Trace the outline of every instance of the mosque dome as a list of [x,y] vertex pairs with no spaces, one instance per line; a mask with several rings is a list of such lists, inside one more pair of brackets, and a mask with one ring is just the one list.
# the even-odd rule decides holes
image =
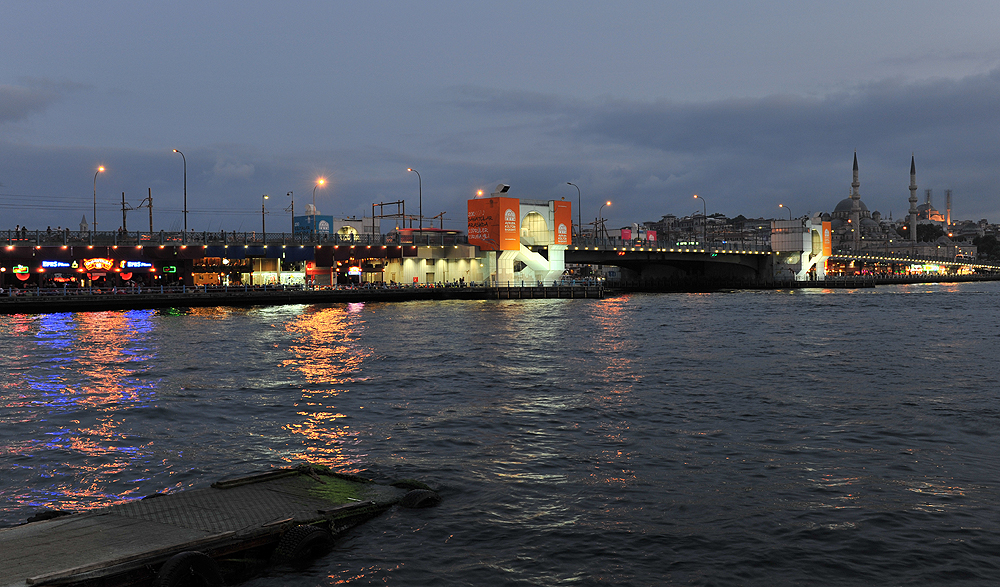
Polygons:
[[[849,197],[840,201],[836,206],[834,210],[834,214],[839,213],[845,213],[849,215],[853,208],[853,199]],[[868,209],[863,201],[859,200],[860,210],[867,213]]]

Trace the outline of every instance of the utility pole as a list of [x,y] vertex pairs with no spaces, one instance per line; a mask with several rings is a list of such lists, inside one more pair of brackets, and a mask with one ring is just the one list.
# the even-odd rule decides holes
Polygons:
[[123,231],[127,233],[127,229],[126,216],[128,210],[132,210],[135,209],[125,202],[125,192],[122,192],[122,208],[123,220],[122,227]]
[[149,214],[149,230],[151,234],[153,230],[153,218],[152,214],[153,204],[151,193],[151,188],[148,188],[149,196],[138,205],[138,209],[144,207],[148,208]]

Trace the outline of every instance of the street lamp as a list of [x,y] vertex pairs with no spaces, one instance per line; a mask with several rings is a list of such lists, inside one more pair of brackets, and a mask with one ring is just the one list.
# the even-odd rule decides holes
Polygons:
[[575,186],[578,191],[578,236],[582,237],[582,197],[580,189],[577,185],[571,182],[567,182],[567,185]]
[[323,186],[326,182],[325,178],[320,177],[317,180],[316,184],[313,189],[312,198],[312,203],[313,207],[312,214],[312,233],[315,237],[316,227],[316,215],[315,196],[317,188]]
[[265,193],[262,197],[262,235],[264,243],[266,244],[265,216],[266,212],[264,202],[266,200],[270,197]]
[[792,220],[792,214],[789,207],[784,205],[785,204],[779,204],[779,208],[783,208],[787,210],[788,210],[789,216],[789,220]]
[[95,233],[97,228],[96,211],[96,180],[99,173],[105,171],[105,166],[99,166],[96,171],[94,176],[94,180],[93,213],[93,218],[91,234]]
[[693,197],[696,199],[701,199],[703,203],[703,211],[704,209],[703,218],[703,247],[707,242],[707,205],[704,197],[696,194]]
[[418,171],[412,168],[407,168],[407,171],[416,173],[418,176],[418,205],[419,225],[419,229],[423,230],[422,229],[422,179]]
[[291,232],[294,241],[295,226],[294,219],[294,200],[293,191],[289,191],[286,195],[291,198],[291,203],[289,208],[286,208],[286,211],[291,211]]
[[[607,201],[600,207],[599,212],[598,221],[602,228],[602,233],[606,235],[606,230],[604,230],[604,220],[602,215],[603,207],[611,205],[611,201]],[[595,224],[595,240],[596,238],[596,232],[597,228]]]
[[183,205],[184,231],[185,237],[187,233],[187,217],[186,194],[186,158],[182,152],[176,149],[173,149],[173,152],[181,154],[183,163],[183,195],[184,193]]

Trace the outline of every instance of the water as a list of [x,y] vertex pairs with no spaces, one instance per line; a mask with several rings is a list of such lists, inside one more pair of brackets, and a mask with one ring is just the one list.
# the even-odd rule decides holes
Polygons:
[[445,501],[430,511],[395,509],[350,531],[333,552],[304,571],[273,571],[248,583],[252,587],[331,585],[869,585],[994,584],[1000,575],[1000,449],[996,346],[1000,339],[1000,283],[982,283],[847,290],[627,296],[603,300],[468,301],[0,316],[2,385],[0,415],[0,526],[21,522],[40,507],[89,508],[209,483],[222,477],[308,460],[381,479],[418,478],[439,489]]

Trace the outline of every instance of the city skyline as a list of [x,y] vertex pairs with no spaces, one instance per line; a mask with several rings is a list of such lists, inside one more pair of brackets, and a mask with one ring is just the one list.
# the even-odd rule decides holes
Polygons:
[[[703,194],[709,214],[781,217],[783,203],[797,216],[831,209],[849,193],[853,151],[858,150],[862,199],[871,209],[900,219],[907,211],[909,156],[915,153],[920,194],[931,188],[941,209],[945,188],[954,191],[954,218],[997,221],[1000,211],[996,198],[1000,84],[1000,46],[990,30],[1000,8],[985,1],[946,6],[849,2],[831,8],[776,1],[763,6],[637,2],[614,7],[595,2],[511,3],[499,7],[425,3],[418,7],[388,3],[342,6],[307,1],[280,7],[258,2],[139,6],[117,1],[81,6],[42,2],[6,5],[9,33],[0,43],[9,58],[0,68],[0,207],[7,227],[77,226],[84,214],[91,223],[94,195],[101,230],[121,225],[121,191],[133,208],[152,191],[156,229],[183,227],[183,170],[187,175],[188,226],[196,231],[259,227],[261,194],[270,194],[268,226],[282,227],[292,191],[301,214],[320,176],[330,182],[315,192],[319,212],[336,216],[368,215],[374,202],[404,199],[415,214],[420,189],[425,219],[446,211],[445,228],[464,228],[465,200],[507,183],[513,198],[578,200],[573,182],[582,190],[584,224],[594,219],[604,201],[608,227],[702,212],[692,194]],[[130,213],[129,228],[145,226],[146,212]]]

